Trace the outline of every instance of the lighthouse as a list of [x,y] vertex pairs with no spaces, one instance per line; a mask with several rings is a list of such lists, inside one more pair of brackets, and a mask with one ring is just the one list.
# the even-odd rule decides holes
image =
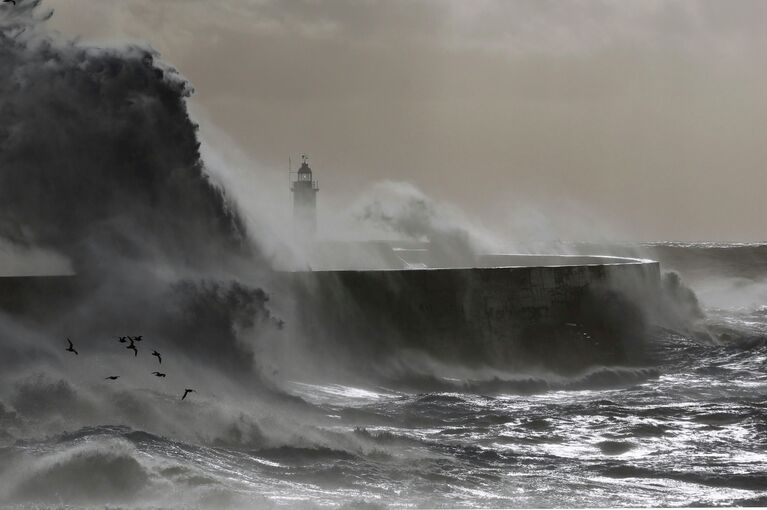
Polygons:
[[313,174],[308,162],[308,156],[302,154],[301,159],[302,163],[296,174],[296,180],[291,179],[291,190],[293,194],[293,208],[294,230],[298,236],[308,238],[313,238],[316,233],[317,226],[316,203],[316,196],[319,189],[317,181],[313,179]]

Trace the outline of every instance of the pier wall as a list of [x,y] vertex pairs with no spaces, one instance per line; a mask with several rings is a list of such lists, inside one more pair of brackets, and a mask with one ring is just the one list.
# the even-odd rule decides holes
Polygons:
[[[473,258],[472,267],[444,268],[303,271],[281,273],[287,281],[291,301],[296,305],[289,330],[307,341],[310,348],[355,359],[381,360],[395,352],[417,351],[447,362],[505,367],[539,366],[565,371],[576,371],[594,364],[632,363],[641,352],[650,314],[659,301],[660,271],[658,262],[628,258],[506,255],[487,255]],[[35,321],[61,312],[77,296],[79,283],[75,276],[21,276],[0,278],[0,311]],[[421,248],[411,253],[401,249],[396,256],[411,267],[417,257],[422,265],[433,263]]]
[[33,275],[23,276],[0,276],[0,312],[9,313],[19,317],[24,317],[34,320],[41,317],[49,317],[60,310],[76,296],[79,290],[78,278],[73,275],[53,275],[49,276]]
[[577,257],[493,255],[477,258],[478,267],[443,269],[299,272],[293,274],[305,334],[326,337],[323,341],[336,342],[351,350],[369,350],[372,356],[384,356],[393,349],[421,350],[446,361],[472,362],[504,366],[539,364],[553,368],[577,370],[591,364],[627,361],[639,349],[647,319],[646,303],[653,303],[659,288],[660,274],[658,262],[602,257]]

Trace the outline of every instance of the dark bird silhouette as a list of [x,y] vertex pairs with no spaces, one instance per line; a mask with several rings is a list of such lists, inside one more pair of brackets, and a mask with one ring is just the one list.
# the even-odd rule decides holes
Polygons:
[[112,380],[115,380],[119,378],[119,376],[109,376],[104,379]]
[[137,357],[138,351],[132,340],[131,339],[130,345],[125,348],[134,351],[134,358],[136,355]]
[[152,356],[156,356],[158,359],[160,364],[162,363],[162,359],[160,353],[153,349]]
[[182,397],[181,400],[184,400],[189,393],[194,392],[196,391],[193,389],[186,388]]
[[154,372],[152,372],[152,374],[158,377],[166,377],[166,375],[167,374],[156,371]]
[[67,337],[68,344],[69,342],[69,347],[65,350],[68,352],[72,352],[76,355],[78,355],[78,352],[73,348],[73,344],[71,340],[68,338]]
[[16,5],[16,1],[14,0],[3,0],[4,3],[11,3],[15,6]]
[[130,341],[134,341],[139,342],[143,340],[143,335],[138,335],[140,336],[130,337],[128,337],[132,340]]
[[126,343],[127,341],[127,337],[125,336],[120,336],[122,337],[118,337],[118,341],[121,343]]

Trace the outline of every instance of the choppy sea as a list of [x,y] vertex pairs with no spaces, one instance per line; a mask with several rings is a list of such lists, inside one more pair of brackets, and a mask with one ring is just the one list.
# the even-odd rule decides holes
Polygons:
[[[75,421],[62,419],[61,431],[23,432],[24,425],[47,412],[44,408],[20,404],[22,396],[9,397],[0,409],[0,496],[7,505],[22,507],[221,508],[425,508],[696,506],[736,505],[767,506],[767,284],[767,248],[755,245],[654,245],[645,248],[668,268],[678,270],[695,291],[706,314],[704,322],[717,342],[706,342],[657,327],[650,334],[653,364],[641,367],[597,367],[573,380],[501,387],[493,392],[421,392],[377,385],[288,380],[281,389],[289,398],[290,431],[278,406],[251,408],[247,401],[237,400],[232,440],[197,441],[183,435],[138,429],[134,423],[108,422],[77,426]],[[200,394],[193,405],[199,416],[220,403]],[[147,397],[162,403],[162,392],[147,392]],[[58,388],[57,398],[66,398],[69,390]],[[268,431],[285,427],[283,436]],[[148,412],[137,404],[135,413]]]

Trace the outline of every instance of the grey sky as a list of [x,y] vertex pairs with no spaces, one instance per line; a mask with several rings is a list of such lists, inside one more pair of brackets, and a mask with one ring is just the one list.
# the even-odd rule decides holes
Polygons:
[[580,228],[599,227],[597,218],[627,239],[765,240],[767,178],[767,1],[708,1],[488,0],[454,1],[299,0],[48,0],[57,11],[51,23],[62,32],[100,40],[146,40],[195,84],[194,102],[257,163],[261,172],[284,173],[288,154],[309,153],[320,175],[323,201],[343,205],[376,180],[408,180],[430,195],[455,204],[496,228],[520,228],[520,216],[553,230],[560,236],[577,236]]

